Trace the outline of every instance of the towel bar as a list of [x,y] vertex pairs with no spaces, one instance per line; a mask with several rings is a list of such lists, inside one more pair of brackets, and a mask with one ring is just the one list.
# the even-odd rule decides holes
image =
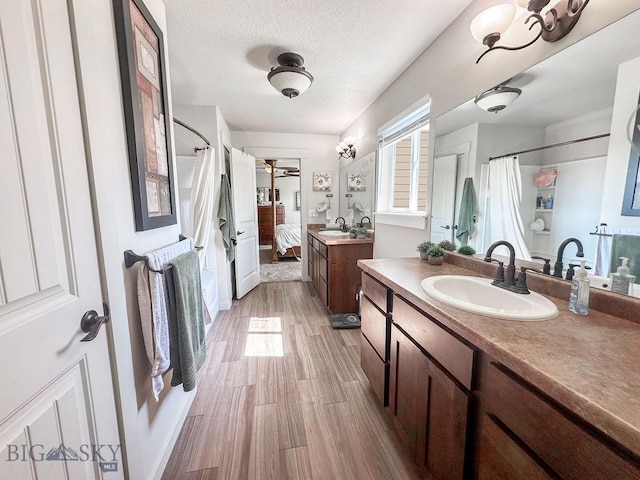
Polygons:
[[591,235],[607,237],[611,237],[614,235],[610,234],[604,233],[599,232],[600,227],[605,227],[608,225],[605,223],[603,223],[598,226],[595,227],[595,230],[596,231],[588,233]]
[[[147,269],[152,272],[164,274],[165,272],[169,271],[171,267],[163,268],[165,269],[158,270],[151,268],[148,261],[148,257],[143,255],[139,255],[135,253],[131,249],[124,251],[124,260],[126,268],[131,268],[135,264],[140,261],[144,262]],[[181,234],[179,236],[179,241],[183,241],[188,238]],[[199,251],[204,247],[201,246],[196,246],[195,249]]]

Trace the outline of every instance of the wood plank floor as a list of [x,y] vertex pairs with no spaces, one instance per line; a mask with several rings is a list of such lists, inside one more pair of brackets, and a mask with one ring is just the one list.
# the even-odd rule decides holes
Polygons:
[[308,282],[263,283],[242,299],[234,303],[230,311],[219,314],[208,337],[208,360],[199,373],[198,392],[163,475],[163,479],[213,480],[244,479],[408,480],[420,478],[408,455],[398,443],[384,410],[379,405],[360,367],[359,342],[360,330],[332,330],[327,315]]

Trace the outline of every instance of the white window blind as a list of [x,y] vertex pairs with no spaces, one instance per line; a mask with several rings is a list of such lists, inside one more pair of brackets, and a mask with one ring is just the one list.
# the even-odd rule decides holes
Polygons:
[[387,128],[383,132],[379,134],[379,141],[380,147],[386,146],[398,140],[423,127],[429,123],[430,115],[430,104],[426,104],[411,114]]

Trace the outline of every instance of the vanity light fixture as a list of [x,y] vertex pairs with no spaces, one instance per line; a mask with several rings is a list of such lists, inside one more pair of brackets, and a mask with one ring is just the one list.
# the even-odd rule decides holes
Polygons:
[[305,92],[311,85],[313,81],[313,76],[303,67],[304,61],[303,57],[295,53],[288,52],[278,56],[278,60],[279,66],[272,68],[268,75],[268,79],[272,86],[284,95],[290,98],[294,98]]
[[520,89],[506,86],[504,83],[486,91],[479,95],[474,99],[474,103],[480,108],[492,113],[496,113],[504,109],[516,100],[522,92]]
[[338,153],[340,158],[355,158],[356,154],[356,150],[354,146],[356,140],[355,137],[350,136],[344,138],[344,140],[339,143],[335,148],[336,152]]
[[469,26],[474,38],[489,48],[477,59],[476,64],[490,51],[501,49],[513,51],[523,49],[533,44],[540,38],[548,42],[555,42],[567,35],[577,23],[583,11],[588,4],[590,0],[560,0],[551,8],[542,12],[551,0],[514,0],[516,6],[532,13],[525,20],[525,25],[532,21],[529,31],[538,23],[540,30],[534,39],[523,45],[515,47],[496,45],[502,35],[509,27],[513,21],[516,10],[514,5],[505,3],[496,5],[485,10],[475,17]]

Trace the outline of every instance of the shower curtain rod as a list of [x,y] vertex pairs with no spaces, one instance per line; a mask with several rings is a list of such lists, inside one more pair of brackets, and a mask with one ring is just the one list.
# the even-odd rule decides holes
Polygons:
[[[174,122],[190,131],[199,137],[205,142],[207,146],[211,145],[208,139],[202,134],[194,128],[174,117],[173,118],[173,122]],[[196,148],[196,150],[202,150],[197,148]]]
[[607,133],[599,135],[573,140],[550,145],[540,147],[506,154],[489,158],[489,161],[491,161],[499,158],[512,156],[527,153],[543,150],[551,148],[569,145],[583,142],[601,138],[609,137],[611,133]]

